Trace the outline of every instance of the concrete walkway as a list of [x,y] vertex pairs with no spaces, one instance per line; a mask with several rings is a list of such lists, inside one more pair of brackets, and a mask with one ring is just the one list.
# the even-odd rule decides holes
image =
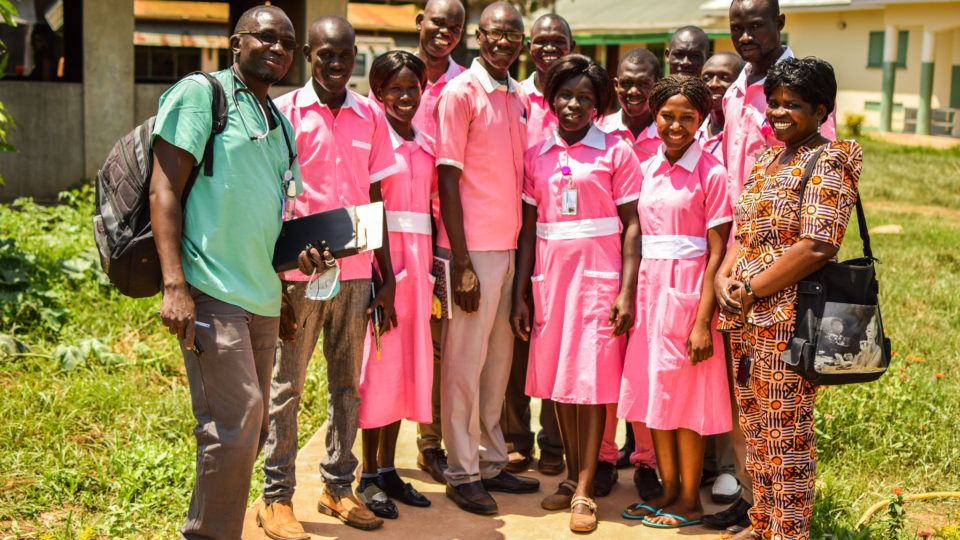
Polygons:
[[[494,494],[501,512],[495,516],[478,516],[460,510],[444,493],[444,486],[433,482],[427,474],[416,468],[416,425],[406,421],[402,424],[397,453],[398,473],[432,501],[432,507],[421,509],[398,504],[401,516],[396,520],[387,520],[381,529],[371,532],[355,530],[317,511],[316,503],[323,487],[317,467],[324,453],[324,429],[316,433],[300,451],[297,461],[297,490],[293,500],[296,514],[313,538],[387,540],[478,539],[526,539],[583,538],[568,530],[569,512],[550,512],[542,509],[539,504],[541,499],[554,491],[562,477],[546,477],[538,474],[534,469],[526,473],[541,480],[541,492],[525,495]],[[666,531],[653,529],[619,517],[622,510],[639,500],[632,484],[632,469],[620,470],[620,481],[609,497],[598,499],[599,528],[589,537],[599,539],[721,538],[718,533],[705,528],[695,527]],[[247,540],[268,540],[256,523],[257,501],[247,512],[243,537]],[[709,502],[709,489],[703,489],[705,511],[712,512],[721,508]],[[354,454],[360,456],[359,436]]]

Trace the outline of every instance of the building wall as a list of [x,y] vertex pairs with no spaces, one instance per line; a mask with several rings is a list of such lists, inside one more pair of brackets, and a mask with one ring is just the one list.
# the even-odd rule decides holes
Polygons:
[[0,81],[0,99],[16,122],[17,128],[10,135],[10,142],[19,150],[15,153],[0,153],[0,171],[6,183],[0,189],[0,201],[23,196],[32,196],[42,200],[54,200],[59,192],[84,176],[84,122],[83,86],[79,83]]
[[879,103],[881,99],[882,67],[867,67],[870,32],[883,31],[888,22],[909,33],[905,68],[896,69],[893,127],[895,131],[902,129],[903,108],[916,108],[919,102],[922,46],[924,27],[936,31],[935,68],[932,104],[933,109],[949,106],[951,66],[960,63],[956,40],[960,39],[960,33],[949,25],[960,26],[960,3],[945,4],[912,4],[908,6],[890,6],[885,9],[847,11],[788,13],[785,31],[789,33],[791,47],[798,56],[816,56],[826,59],[835,67],[838,81],[838,121],[842,123],[844,114],[852,112],[865,114],[868,127],[879,127]]

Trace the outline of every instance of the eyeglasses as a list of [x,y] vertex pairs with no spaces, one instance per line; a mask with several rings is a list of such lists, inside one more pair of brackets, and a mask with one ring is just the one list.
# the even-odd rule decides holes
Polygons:
[[511,32],[493,29],[486,30],[488,29],[479,28],[480,32],[489,40],[493,42],[497,42],[505,38],[511,43],[523,43],[525,36],[522,32]]
[[238,31],[236,35],[251,35],[263,44],[271,47],[279,42],[284,51],[294,51],[297,47],[297,42],[293,39],[280,37],[270,32],[244,31]]

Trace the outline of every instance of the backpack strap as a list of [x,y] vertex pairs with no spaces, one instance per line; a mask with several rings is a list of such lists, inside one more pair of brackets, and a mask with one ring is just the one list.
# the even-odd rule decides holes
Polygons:
[[[857,192],[856,209],[859,232],[862,242],[864,258],[873,259],[870,239],[866,219],[859,192]],[[802,219],[802,213],[804,196],[807,183],[811,178],[821,155],[827,146],[822,144],[814,153],[809,160],[805,168],[800,192],[799,207],[800,219]]]
[[210,84],[213,90],[212,109],[212,120],[211,133],[208,139],[205,147],[203,159],[204,167],[204,174],[211,177],[213,173],[213,139],[215,135],[222,133],[225,128],[227,120],[227,99],[224,90],[218,80],[208,73],[201,71],[197,71],[190,74],[191,75],[198,74],[204,77]]
[[203,171],[206,176],[212,176],[214,163],[213,150],[213,138],[224,131],[227,121],[228,102],[224,89],[217,79],[208,73],[201,71],[196,71],[189,74],[184,78],[194,75],[200,75],[208,81],[212,88],[212,118],[211,131],[206,143],[201,161],[191,171],[181,197],[181,205],[185,207],[186,201],[199,173],[202,162]]

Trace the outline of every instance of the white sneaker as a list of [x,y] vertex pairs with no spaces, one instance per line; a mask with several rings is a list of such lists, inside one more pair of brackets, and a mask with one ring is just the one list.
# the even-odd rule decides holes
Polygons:
[[728,504],[734,502],[740,497],[741,489],[740,483],[734,475],[725,471],[719,475],[714,482],[711,492],[712,501],[718,504]]

